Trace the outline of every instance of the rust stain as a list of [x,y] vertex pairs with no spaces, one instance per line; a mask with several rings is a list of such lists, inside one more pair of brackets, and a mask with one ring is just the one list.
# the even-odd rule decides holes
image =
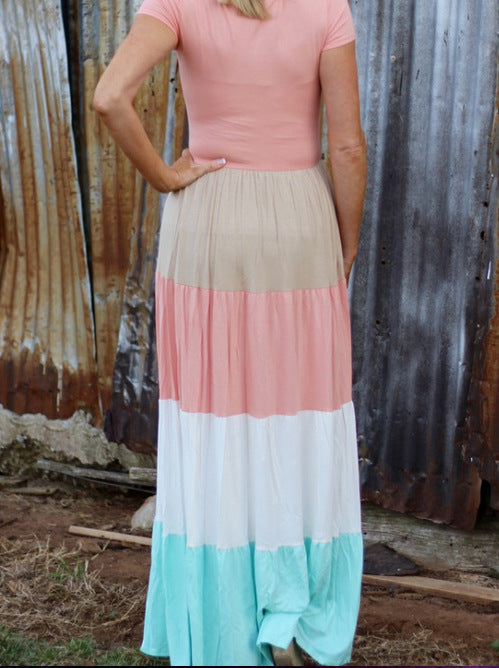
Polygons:
[[[113,373],[118,345],[120,324],[127,273],[131,261],[132,241],[141,225],[144,181],[124,154],[117,146],[91,106],[94,91],[101,74],[130,27],[133,3],[116,3],[109,0],[88,6],[83,32],[83,51],[97,54],[96,58],[85,60],[83,70],[83,99],[85,132],[85,151],[88,172],[89,206],[92,261],[92,273],[99,387],[99,393],[104,412],[110,406],[113,388]],[[135,99],[135,108],[153,144],[161,151],[165,133],[169,59],[155,68]],[[99,23],[98,39],[91,28],[97,19]],[[158,214],[159,200],[156,196],[154,210]]]
[[[110,407],[105,416],[105,432],[110,440],[126,442],[131,449],[147,453],[155,452],[157,425],[157,407],[158,393],[155,351],[154,306],[154,280],[160,208],[158,194],[146,185],[142,190],[143,198],[137,201],[140,216],[136,223],[131,236],[129,265],[124,292],[118,348],[116,356],[113,379],[113,393]],[[185,107],[180,87],[176,85],[178,75],[169,80],[171,63],[167,62],[165,67],[155,71],[147,84],[144,94],[148,101],[144,123],[151,140],[160,153],[165,144],[166,121],[168,113],[174,113],[173,160],[179,156],[185,144],[186,124]],[[167,109],[168,99],[172,100],[172,110]]]
[[187,132],[187,119],[185,102],[183,97],[181,81],[178,75],[178,64],[177,67],[176,85],[177,87],[174,105],[175,131],[174,142],[174,160],[178,159],[186,146]]
[[0,403],[17,412],[40,412],[52,418],[70,417],[78,407],[99,415],[90,295],[82,226],[79,188],[75,166],[71,124],[70,101],[61,14],[58,2],[9,2],[1,6],[0,52],[3,63],[0,85],[4,113],[0,121],[6,142],[0,144],[1,234],[0,330],[1,334],[0,371],[5,382],[0,385]]
[[[482,380],[480,384],[481,390],[485,399],[481,416],[483,431],[487,444],[490,449],[490,464],[483,474],[491,486],[491,497],[490,502],[491,506],[499,511],[499,311],[498,307],[499,301],[499,287],[496,282],[496,287],[494,299],[495,305],[495,313],[491,323],[491,329],[486,339],[485,354],[485,366]],[[499,260],[496,264],[496,276],[499,276]],[[499,246],[499,233],[498,235],[498,248]]]
[[[490,506],[499,511],[499,251],[499,207],[491,211],[491,215],[496,217],[496,235],[495,246],[496,250],[495,269],[491,264],[489,268],[495,278],[493,302],[493,312],[485,342],[483,370],[482,376],[479,380],[480,393],[482,398],[480,416],[480,423],[487,450],[486,464],[483,468],[482,475],[490,485],[491,489]],[[496,105],[491,143],[491,173],[496,174],[499,167],[499,70],[498,73],[498,84],[496,90]],[[488,207],[494,202],[489,200],[483,203]]]

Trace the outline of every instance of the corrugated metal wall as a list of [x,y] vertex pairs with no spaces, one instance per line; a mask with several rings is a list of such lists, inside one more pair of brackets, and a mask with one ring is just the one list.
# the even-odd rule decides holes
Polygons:
[[[139,2],[127,0],[120,1],[71,0],[69,7],[69,42],[75,48],[70,61],[73,86],[73,101],[81,151],[80,171],[84,182],[85,211],[90,222],[89,229],[99,383],[99,393],[106,416],[107,430],[111,439],[131,442],[135,447],[144,443],[151,447],[155,442],[154,431],[156,415],[154,358],[151,360],[153,291],[155,241],[159,216],[159,195],[147,185],[118,148],[91,107],[93,92],[103,70],[128,31]],[[170,61],[154,69],[136,100],[136,108],[154,145],[163,146],[165,137],[169,93]],[[129,417],[137,412],[142,417],[136,430]]]
[[[492,148],[497,69],[498,3],[494,0],[351,0],[358,33],[358,55],[364,124],[369,146],[369,186],[359,254],[351,284],[355,387],[365,497],[389,507],[460,526],[473,526],[482,479],[488,480],[497,505],[498,415],[499,370],[497,360],[498,324],[493,308],[497,236],[497,157]],[[4,1],[0,7],[0,362],[0,403],[18,412],[42,412],[50,417],[63,417],[86,405],[111,440],[123,441],[135,450],[155,451],[157,383],[154,345],[153,278],[160,199],[134,172],[90,107],[97,77],[126,33],[140,0]],[[185,115],[174,56],[154,71],[137,100],[137,108],[155,145],[172,160],[186,140]]]
[[64,33],[59,6],[54,0],[43,3],[26,0],[3,0],[0,4],[0,372],[0,403],[17,412],[39,412],[52,416],[69,416],[83,404],[93,412],[99,412],[90,288],[82,222],[80,191],[75,165]]
[[359,254],[352,289],[355,397],[361,446],[364,496],[387,507],[465,527],[472,527],[480,499],[481,475],[486,475],[497,494],[499,443],[492,443],[493,432],[478,428],[471,438],[470,419],[482,423],[481,404],[496,401],[497,385],[483,392],[480,383],[484,373],[484,338],[493,314],[497,225],[497,184],[492,178],[497,162],[491,146],[497,74],[497,33],[499,26],[499,4],[494,0],[404,0],[372,2],[352,0],[352,7],[358,30],[360,83],[363,103],[363,121],[369,144],[369,186]]
[[[91,107],[93,92],[103,70],[128,31],[139,2],[126,0],[120,2],[71,0],[68,7],[68,42],[72,47],[70,62],[75,118],[80,150],[80,172],[82,179],[90,249],[99,381],[99,395],[104,411],[108,411],[112,399],[117,413],[118,433],[111,434],[119,440],[131,437],[123,428],[123,419],[119,416],[120,406],[140,402],[147,391],[148,379],[143,367],[150,341],[153,262],[159,207],[159,195],[147,185],[118,148]],[[166,62],[154,70],[136,100],[136,108],[155,146],[164,145],[168,102],[170,63]],[[113,372],[116,366],[116,376],[123,376],[118,392],[113,391]],[[154,443],[149,432],[147,443]]]
[[[155,448],[157,417],[157,379],[155,361],[153,311],[154,305],[154,266],[160,207],[160,196],[147,185],[118,148],[91,107],[93,92],[100,75],[129,29],[140,0],[69,0],[66,13],[75,124],[79,141],[80,169],[90,244],[99,383],[99,394],[104,411],[106,432],[110,440],[125,442],[134,449],[149,451]],[[159,148],[167,144],[170,161],[182,151],[185,132],[185,111],[176,69],[176,58],[173,54],[167,61],[155,68],[136,100],[136,108],[154,145]]]

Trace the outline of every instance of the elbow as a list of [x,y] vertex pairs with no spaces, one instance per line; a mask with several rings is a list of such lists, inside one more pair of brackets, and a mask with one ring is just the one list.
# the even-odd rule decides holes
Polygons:
[[99,82],[94,92],[92,103],[92,108],[102,117],[108,116],[114,112],[119,104],[120,98],[119,96],[106,89]]
[[352,139],[339,142],[331,142],[330,149],[330,156],[334,155],[339,159],[350,161],[355,161],[364,159],[366,155],[366,143],[364,135],[362,134]]
[[100,116],[104,116],[108,115],[111,111],[111,107],[112,105],[107,98],[96,91],[93,97],[92,107]]

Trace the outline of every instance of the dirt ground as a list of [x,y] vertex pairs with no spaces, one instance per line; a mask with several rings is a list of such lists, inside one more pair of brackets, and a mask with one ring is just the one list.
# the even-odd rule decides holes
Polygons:
[[[0,486],[0,588],[4,602],[0,608],[0,624],[46,639],[90,635],[103,646],[140,647],[143,613],[150,560],[148,547],[73,535],[67,531],[71,525],[129,533],[131,517],[148,496],[147,491],[127,490],[66,479],[62,481],[32,481],[23,484],[37,488],[38,493],[27,493],[24,486]],[[493,605],[483,606],[423,595],[395,588],[364,586],[356,641],[351,665],[437,665],[498,666],[499,652],[490,645],[499,639],[499,608]],[[499,588],[499,580],[467,574],[465,581]],[[459,573],[447,573],[449,579],[463,579]],[[67,593],[61,594],[64,581]]]

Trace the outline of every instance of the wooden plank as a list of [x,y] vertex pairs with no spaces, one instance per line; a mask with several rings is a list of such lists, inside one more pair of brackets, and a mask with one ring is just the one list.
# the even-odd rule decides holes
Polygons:
[[98,480],[116,483],[125,485],[130,484],[130,478],[128,473],[88,468],[43,459],[37,461],[37,468],[44,470],[63,474],[88,480]]
[[421,566],[432,571],[446,571],[450,570],[499,576],[499,522],[484,520],[472,531],[461,530],[386,509],[364,502],[362,506],[362,529],[365,543],[379,543],[387,546]]
[[483,587],[445,580],[416,576],[392,576],[370,575],[364,574],[362,580],[364,585],[384,586],[394,586],[406,588],[426,594],[470,602],[483,605],[486,605],[499,602],[499,589]]
[[130,467],[128,475],[129,475],[130,480],[136,481],[145,482],[154,486],[156,485],[156,469],[152,468]]
[[112,531],[107,531],[72,525],[67,530],[72,534],[109,540],[117,541],[125,543],[131,543],[146,546],[151,546],[152,542],[151,538],[126,534]]

